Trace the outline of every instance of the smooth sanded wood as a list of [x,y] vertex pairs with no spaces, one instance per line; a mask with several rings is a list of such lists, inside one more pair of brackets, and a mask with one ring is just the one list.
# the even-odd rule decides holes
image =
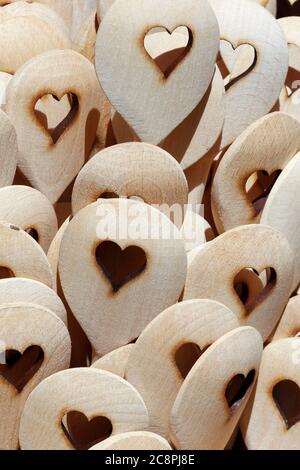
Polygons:
[[[294,272],[294,255],[286,238],[278,231],[270,227],[262,225],[249,225],[239,227],[223,234],[200,249],[189,264],[184,294],[184,300],[199,298],[209,298],[221,302],[233,311],[237,316],[241,325],[250,325],[256,328],[262,334],[264,341],[269,337],[279,320],[290,295]],[[235,290],[234,285],[236,276],[246,268],[251,268],[260,274],[266,269],[271,268],[275,271],[264,289],[248,304],[242,301]]]
[[135,344],[128,344],[117,349],[97,360],[91,365],[92,368],[96,368],[101,370],[105,370],[109,372],[113,373],[125,379],[125,373],[128,361],[130,356],[132,352],[135,347]]
[[[142,141],[157,144],[190,114],[204,95],[213,76],[215,63],[219,42],[219,34],[217,22],[209,3],[205,0],[182,0],[178,3],[171,0],[165,0],[162,6],[161,0],[131,0],[116,0],[102,20],[99,28],[96,46],[96,70],[103,89],[114,107],[135,131]],[[189,51],[167,78],[146,51],[144,45],[144,39],[149,30],[159,26],[164,27],[171,33],[179,26],[186,26],[190,31]],[[124,22],[125,15],[128,21]]]
[[11,121],[4,112],[0,109],[0,169],[1,167],[0,176],[0,187],[8,186],[8,185],[12,184],[15,175],[18,156],[18,150],[17,137],[16,132],[13,125]]
[[178,392],[184,380],[176,361],[178,351],[185,345],[194,345],[189,349],[183,350],[182,356],[178,360],[186,370],[193,365],[193,356],[192,351],[195,347],[195,359],[221,336],[239,326],[237,318],[229,309],[220,303],[209,300],[192,300],[185,302],[180,302],[167,309],[149,324],[138,339],[129,358],[126,370],[126,379],[136,387],[143,397],[149,413],[149,429],[169,439],[169,423],[170,413]]
[[[248,327],[240,327],[224,335],[209,348],[196,363],[189,373],[180,389],[173,406],[170,421],[170,428],[172,436],[172,441],[176,448],[182,450],[223,450],[228,442],[241,416],[253,389],[258,374],[263,347],[262,338],[254,328]],[[249,380],[249,385],[242,397],[230,407],[226,398],[227,386],[236,375],[242,375]]]
[[34,304],[39,305],[50,310],[51,311],[67,325],[67,317],[66,310],[60,298],[56,293],[56,292],[41,282],[23,278],[9,278],[0,280],[0,305],[18,302]]
[[71,348],[68,330],[62,321],[49,310],[44,307],[25,303],[12,304],[0,306],[0,335],[1,339],[0,346],[1,357],[7,351],[12,350],[24,353],[30,346],[39,346],[43,352],[43,360],[40,366],[33,376],[25,385],[21,392],[17,389],[0,374],[0,407],[1,415],[0,438],[0,448],[7,450],[17,450],[19,446],[19,424],[24,405],[30,393],[42,380],[58,371],[69,368]]
[[285,80],[288,67],[288,51],[284,34],[274,18],[264,9],[253,2],[242,2],[238,0],[210,0],[219,23],[221,40],[228,41],[234,49],[243,44],[250,44],[256,51],[257,58],[254,67],[250,67],[247,74],[240,77],[227,89],[225,99],[225,122],[222,139],[222,148],[230,144],[253,122],[270,111],[277,100]]
[[212,206],[215,223],[220,233],[240,225],[259,222],[261,215],[254,207],[246,190],[247,180],[258,171],[265,171],[270,175],[279,170],[283,170],[288,163],[300,149],[300,123],[292,117],[284,113],[276,112],[265,116],[254,123],[238,137],[225,154],[218,167],[213,181],[212,192]]
[[272,227],[282,232],[289,242],[294,254],[295,269],[292,289],[294,290],[299,286],[300,280],[300,240],[297,234],[300,224],[300,206],[299,197],[300,165],[300,152],[298,152],[286,166],[275,183],[265,205],[261,218],[261,223]]
[[104,450],[108,451],[115,450],[147,450],[156,451],[161,450],[168,451],[172,450],[172,449],[168,442],[162,437],[157,434],[145,431],[134,431],[136,432],[131,432],[119,434],[111,437],[107,439],[101,443],[94,446],[89,450],[93,451],[98,450]]
[[39,281],[45,284],[50,288],[54,288],[54,280],[52,270],[45,254],[43,250],[30,235],[18,227],[8,223],[0,222],[0,235],[1,239],[0,250],[0,259],[1,277],[21,277]]
[[[96,131],[101,115],[101,90],[92,64],[86,58],[74,51],[70,50],[59,51],[55,50],[40,55],[27,62],[16,74],[9,84],[7,91],[7,100],[6,111],[15,126],[18,138],[19,152],[19,166],[21,170],[33,186],[45,194],[52,203],[56,201],[71,182],[84,164],[86,155],[91,148],[96,135]],[[44,127],[35,114],[34,107],[39,98],[48,94],[52,94],[60,100],[67,94],[72,94],[72,107],[67,119],[56,128],[56,138]],[[85,128],[89,124],[89,133]]]
[[35,240],[41,245],[46,253],[58,229],[56,214],[52,205],[46,197],[40,192],[27,186],[21,186],[15,185],[13,186],[8,186],[4,188],[0,188],[0,219],[11,223],[18,226],[32,235]]
[[[299,417],[299,392],[300,394],[299,364],[300,338],[286,338],[273,342],[267,346],[263,353],[259,376],[252,409],[247,410],[241,424],[241,428],[246,445],[249,450],[295,450],[299,449],[299,436],[300,432]],[[283,381],[290,381],[294,383],[294,386],[290,382],[285,392],[284,387],[277,397],[277,404],[273,397],[274,387]],[[295,423],[290,427],[289,417],[294,419]],[[287,423],[281,412],[288,418]]]
[[[125,199],[100,200],[86,207],[76,214],[70,222],[65,232],[61,243],[59,261],[59,272],[62,288],[67,301],[97,353],[101,356],[136,339],[149,322],[167,307],[177,302],[183,289],[186,276],[186,256],[184,243],[176,226],[161,212],[147,204]],[[118,252],[120,259],[116,261],[116,266],[121,269],[123,265],[121,251],[129,247],[137,247],[139,254],[136,259],[144,264],[126,275],[125,283],[114,287],[109,276],[98,263],[96,257],[98,247],[105,241],[109,241]]]
[[188,201],[188,188],[185,176],[178,162],[167,152],[151,144],[139,143],[128,143],[110,147],[96,154],[83,168],[76,179],[72,194],[72,209],[74,214],[87,205],[108,194],[128,198],[137,197],[149,204],[159,207],[170,216],[170,208],[177,206],[178,214],[178,220],[174,216],[174,223],[180,228],[183,222],[186,205]]
[[148,423],[148,416],[146,407],[140,395],[129,383],[117,376],[108,372],[90,368],[78,368],[63,371],[53,375],[41,383],[31,394],[27,401],[22,415],[20,427],[20,445],[23,450],[74,450],[73,446],[62,430],[61,421],[64,416],[71,411],[81,412],[90,420],[98,415],[108,418],[112,425],[112,435],[132,431],[146,430]]
[[281,319],[277,327],[274,335],[272,341],[276,341],[282,338],[300,336],[300,298],[299,294],[290,299],[285,309]]

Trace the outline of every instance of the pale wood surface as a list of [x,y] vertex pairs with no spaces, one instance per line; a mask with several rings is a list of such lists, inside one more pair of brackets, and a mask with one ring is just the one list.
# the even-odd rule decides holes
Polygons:
[[275,333],[273,337],[273,341],[288,337],[292,337],[296,336],[300,334],[300,296],[298,295],[291,298],[288,303],[286,307],[280,322],[276,329]]
[[246,183],[248,178],[259,170],[266,170],[270,176],[275,170],[283,170],[288,163],[300,149],[300,124],[296,119],[282,112],[275,112],[261,118],[250,126],[238,137],[225,154],[217,169],[213,182],[212,193],[212,206],[215,223],[220,233],[240,225],[259,222],[260,217],[250,201],[246,191]]
[[113,426],[112,435],[132,431],[146,430],[148,423],[148,414],[144,403],[138,392],[127,382],[119,377],[106,371],[89,368],[77,368],[63,371],[53,375],[41,383],[31,394],[25,405],[20,424],[20,442],[22,450],[71,450],[75,448],[64,434],[61,427],[61,421],[65,414],[71,411],[77,411],[83,413],[90,420],[97,416],[105,416],[110,420]]
[[[186,344],[192,343],[200,348],[199,354],[224,334],[238,327],[238,321],[234,314],[226,307],[220,303],[209,300],[192,300],[185,302],[180,302],[167,309],[149,324],[138,339],[129,358],[126,370],[126,379],[138,389],[144,399],[149,415],[149,429],[169,439],[169,429],[168,429],[170,413],[178,392],[184,380],[179,368],[176,364],[175,356],[180,347]],[[190,362],[186,358],[188,367]]]
[[34,304],[39,305],[50,310],[66,324],[67,324],[67,317],[65,308],[60,298],[56,293],[56,292],[44,284],[40,282],[29,279],[21,278],[0,279],[0,305],[18,302]]
[[131,432],[119,434],[115,436],[110,437],[101,443],[94,446],[89,450],[95,451],[96,450],[103,450],[107,451],[116,450],[156,450],[154,451],[163,450],[168,451],[172,450],[172,449],[168,442],[162,437],[156,434],[150,432],[144,431],[134,431],[136,432]]
[[84,22],[80,28],[74,39],[74,45],[76,50],[87,58],[93,63],[95,62],[95,46],[97,37],[96,22],[96,11],[95,9]]
[[185,216],[183,224],[180,231],[183,239],[185,242],[186,251],[188,252],[199,246],[203,245],[207,242],[215,238],[214,233],[211,227],[207,221],[201,215],[190,210],[187,210]]
[[[53,204],[58,199],[74,178],[83,165],[95,139],[96,130],[101,112],[101,90],[92,64],[86,58],[74,51],[69,50],[59,51],[55,50],[40,55],[30,60],[21,68],[10,82],[7,91],[7,100],[6,111],[14,124],[17,132],[19,149],[19,166],[21,170],[33,186],[45,194]],[[56,143],[55,144],[49,132],[35,116],[34,107],[39,98],[47,94],[55,95],[60,99],[69,92],[76,96],[79,102],[77,111]],[[89,121],[89,133],[86,132],[87,121]],[[76,69],[76,75],[72,72]]]
[[275,183],[265,205],[261,218],[261,223],[272,227],[282,232],[289,242],[294,254],[295,271],[292,289],[294,290],[299,286],[300,280],[300,239],[298,231],[300,226],[300,209],[299,192],[300,170],[300,152],[298,152],[286,166]]
[[0,449],[13,450],[18,449],[18,438],[20,418],[26,400],[31,392],[42,380],[56,372],[69,367],[71,346],[67,328],[60,319],[45,307],[23,303],[13,304],[0,306],[0,335],[1,339],[0,348],[1,354],[8,350],[15,350],[23,353],[31,346],[38,346],[43,350],[44,356],[43,362],[32,378],[28,381],[22,391],[18,392],[13,385],[0,374],[0,405],[1,415],[0,438]]
[[5,72],[0,72],[0,107],[4,109],[6,102],[6,89],[12,77],[12,75]]
[[47,255],[48,261],[49,261],[54,278],[55,286],[57,286],[58,267],[59,255],[60,247],[63,235],[69,224],[70,218],[67,218],[58,231],[52,241],[49,248]]
[[[239,420],[248,400],[255,381],[250,386],[243,398],[230,408],[225,397],[226,386],[235,375],[242,374],[246,377],[253,369],[257,378],[263,346],[261,335],[252,327],[240,327],[224,335],[209,348],[196,363],[189,373],[180,389],[173,406],[170,421],[172,440],[177,449],[188,450],[223,450],[230,438]],[[196,403],[196,407],[190,405]]]
[[[14,277],[18,277],[27,278],[39,281],[45,284],[49,287],[54,288],[54,283],[53,274],[45,253],[38,243],[28,234],[21,229],[11,224],[4,222],[0,222],[0,235],[1,239],[0,252],[0,266],[9,270]],[[1,277],[11,277],[6,271]]]
[[132,352],[135,347],[135,344],[129,344],[114,350],[96,361],[91,365],[92,368],[96,368],[101,370],[105,370],[109,372],[113,373],[125,379],[125,372],[129,358]]
[[67,49],[71,47],[71,43],[66,33],[64,33],[58,28],[56,28],[47,21],[36,16],[16,16],[2,22],[0,16],[0,39],[2,46],[0,56],[0,69],[1,71],[13,74],[17,72],[19,68],[29,60],[37,55],[52,49]]
[[[73,7],[72,4],[73,0],[26,0],[26,3],[34,3],[37,1],[42,4],[46,5],[58,13],[63,19],[68,27],[71,27],[72,17],[72,11]],[[16,2],[19,3],[19,0],[0,0],[0,5],[3,6]]]
[[15,175],[18,156],[18,150],[17,137],[15,129],[10,120],[2,110],[0,110],[0,163],[1,167],[0,178],[0,187],[11,185],[13,181]]
[[271,110],[277,99],[284,83],[288,67],[288,51],[284,34],[274,18],[264,9],[252,2],[246,2],[239,0],[210,0],[219,23],[221,39],[230,42],[235,49],[242,44],[249,44],[256,50],[257,56],[254,68],[243,77],[241,77],[226,90],[225,103],[226,110],[222,141],[223,148],[230,144],[243,131],[252,123]]
[[[177,301],[183,289],[186,276],[186,256],[184,244],[176,227],[166,216],[156,209],[146,204],[126,199],[112,199],[99,201],[88,206],[75,215],[69,224],[63,237],[60,250],[59,267],[60,280],[66,299],[97,353],[101,356],[136,339],[148,323],[163,310]],[[95,256],[96,249],[104,240],[109,240],[117,244],[123,250],[130,246],[139,247],[146,255],[147,263],[143,271],[120,288],[117,292],[113,291],[110,281],[97,263]],[[133,231],[120,238],[114,231],[115,223],[118,230],[122,229],[125,219],[130,229],[130,213],[134,220]],[[159,235],[157,239],[149,238],[149,234],[154,231]],[[134,228],[142,230],[137,240]],[[170,234],[170,230],[173,235],[163,238],[162,233]],[[124,305],[129,315],[124,316]]]
[[95,202],[103,193],[112,193],[120,197],[138,197],[148,204],[161,206],[165,205],[167,215],[174,204],[178,205],[181,213],[178,222],[175,217],[174,223],[179,227],[182,225],[185,211],[185,205],[188,201],[188,188],[185,176],[177,161],[167,152],[151,144],[139,143],[128,143],[110,147],[96,154],[82,169],[76,179],[72,195],[72,209],[74,214],[87,205]]
[[[299,449],[300,428],[299,422],[295,424],[289,429],[287,429],[285,422],[272,396],[273,387],[281,381],[286,380],[290,380],[296,384],[296,389],[294,395],[285,395],[283,394],[281,398],[285,404],[289,403],[299,403],[297,385],[300,386],[299,371],[299,360],[300,338],[286,338],[274,342],[267,346],[263,353],[259,376],[252,410],[249,413],[248,421],[243,419],[242,424],[242,431],[247,446],[249,450],[295,450]],[[294,408],[295,412],[299,414],[299,410]]]
[[64,21],[59,14],[58,14],[51,8],[38,2],[29,3],[26,1],[19,1],[8,5],[0,9],[0,23],[1,23],[10,19],[22,16],[23,17],[35,17],[47,22],[51,26],[55,29],[54,30],[58,28],[67,38],[68,36],[68,29]]
[[[162,8],[161,0],[133,0],[129,3],[125,0],[117,0],[104,17],[99,28],[96,46],[96,68],[101,85],[113,106],[133,128],[142,141],[157,144],[190,114],[204,95],[212,78],[219,42],[219,35],[217,21],[207,0],[183,0],[179,6],[171,0],[165,0]],[[154,27],[161,26],[172,32],[179,26],[187,26],[193,34],[193,42],[188,53],[167,79],[145,50],[143,41],[146,34]],[[129,20],[124,24],[124,16]],[[118,28],[118,35],[114,34]],[[106,47],[101,47],[104,42]]]
[[0,188],[0,219],[11,223],[19,227],[28,232],[33,229],[37,232],[38,238],[38,242],[46,252],[58,229],[56,215],[53,206],[45,196],[40,192],[27,186],[21,186],[16,185],[12,186],[8,186],[4,188]]
[[[209,298],[220,301],[234,312],[242,325],[250,325],[258,329],[265,341],[277,324],[290,295],[294,272],[294,255],[285,237],[278,231],[263,225],[249,225],[239,227],[223,234],[200,249],[189,265],[184,295],[184,300],[199,298]],[[249,313],[245,304],[241,301],[234,288],[234,282],[236,275],[246,268],[251,268],[260,273],[267,268],[273,268],[276,272],[276,283],[266,286],[266,291],[252,299],[252,307]]]

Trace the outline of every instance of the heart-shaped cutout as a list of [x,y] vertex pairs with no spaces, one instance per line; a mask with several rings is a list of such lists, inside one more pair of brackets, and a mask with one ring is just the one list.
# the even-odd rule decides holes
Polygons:
[[4,364],[0,364],[0,375],[5,378],[5,380],[15,387],[15,388],[19,394],[33,377],[41,366],[44,359],[44,353],[40,346],[33,345],[26,349],[23,354],[15,350],[5,350]]
[[64,433],[76,450],[87,450],[94,445],[108,438],[112,433],[113,429],[111,421],[104,416],[97,416],[90,420],[82,413],[77,411],[71,411],[64,416],[61,423]]
[[287,430],[288,430],[300,421],[300,388],[294,381],[290,380],[284,380],[277,383],[274,387],[272,393],[273,399],[279,411],[285,422]]
[[118,244],[108,240],[101,243],[98,246],[95,253],[96,260],[101,269],[109,281],[112,287],[114,293],[118,292],[121,287],[141,274],[147,266],[147,258],[144,250],[137,246],[128,246],[123,251]]
[[220,45],[220,56],[218,61],[218,65],[225,80],[225,87],[226,91],[234,84],[242,78],[249,74],[255,66],[257,61],[257,53],[255,49],[252,45],[245,43],[240,44],[235,48],[229,41],[221,40]]
[[249,286],[245,280],[241,281],[239,279],[241,274],[244,270],[240,271],[235,277],[234,282],[234,289],[240,300],[243,304],[247,315],[252,314],[250,313],[264,301],[274,287],[276,283],[276,271],[272,268],[266,268],[259,273],[256,269],[250,268],[244,268],[252,271],[254,276],[255,275],[260,278],[261,284],[261,289],[257,290],[255,295],[250,296],[250,290]]
[[242,401],[245,397],[249,389],[253,383],[256,375],[254,368],[247,374],[247,378],[242,374],[238,374],[233,377],[229,382],[226,388],[225,395],[229,408],[233,412],[238,408]]
[[176,350],[175,357],[175,362],[178,369],[183,379],[185,379],[188,374],[197,361],[206,350],[209,346],[202,350],[197,344],[193,343],[184,343]]
[[11,269],[6,267],[0,266],[0,279],[5,279],[12,278],[16,277],[14,273]]
[[60,99],[54,95],[45,95],[36,102],[34,109],[35,115],[40,123],[51,137],[53,144],[56,144],[63,134],[71,125],[79,111],[79,102],[77,96],[73,93],[67,93]]
[[283,170],[276,170],[270,174],[265,170],[259,170],[248,177],[245,188],[249,200],[257,213],[257,215],[261,213],[266,203],[268,197],[273,187],[276,182],[282,171]]
[[280,18],[290,16],[299,16],[300,14],[300,1],[298,0],[277,0],[277,18]]
[[148,54],[158,67],[163,74],[167,79],[179,64],[186,56],[192,47],[193,41],[193,36],[191,30],[185,26],[181,26],[170,32],[168,29],[161,27],[151,29],[146,35],[144,39],[144,48]]

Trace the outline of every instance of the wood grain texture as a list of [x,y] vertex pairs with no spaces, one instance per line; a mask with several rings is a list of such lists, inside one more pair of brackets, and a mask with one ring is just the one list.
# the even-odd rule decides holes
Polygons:
[[0,112],[0,163],[1,167],[0,178],[0,187],[11,185],[13,181],[15,175],[18,156],[18,150],[17,137],[15,129],[9,118],[7,116],[1,109]]
[[288,44],[289,52],[289,73],[287,77],[285,86],[283,86],[280,96],[279,103],[279,109],[289,114],[294,117],[300,122],[299,104],[300,100],[299,82],[298,77],[300,69],[300,53],[299,49],[300,45],[300,35],[299,31],[300,25],[300,18],[296,16],[291,16],[278,19],[278,22],[284,33]]
[[151,144],[139,143],[129,143],[110,147],[96,154],[83,168],[76,179],[72,194],[72,209],[74,214],[87,205],[94,202],[103,195],[110,193],[120,197],[138,197],[148,204],[152,205],[161,206],[161,210],[170,216],[170,207],[177,205],[181,213],[178,221],[174,220],[177,226],[181,228],[185,211],[185,206],[188,201],[188,188],[185,176],[179,164],[169,153]]
[[[249,413],[248,421],[243,418],[241,427],[244,439],[249,450],[295,450],[299,448],[299,437],[300,427],[299,422],[288,429],[284,420],[272,396],[273,389],[278,383],[284,380],[290,380],[300,387],[299,372],[299,360],[300,338],[286,338],[274,342],[267,346],[263,353],[261,365],[253,406]],[[296,404],[299,400],[296,395],[284,395],[281,396],[285,403]]]
[[67,49],[71,47],[71,43],[67,35],[58,28],[54,28],[50,23],[36,16],[17,16],[0,23],[0,39],[2,46],[0,56],[0,70],[12,74],[16,73],[18,69],[30,59],[44,52],[54,49]]
[[61,426],[61,421],[64,415],[70,411],[77,411],[83,413],[90,420],[96,416],[104,416],[110,420],[113,426],[112,435],[132,431],[146,430],[148,423],[148,414],[143,401],[139,394],[129,383],[117,376],[108,372],[90,368],[77,368],[79,369],[66,370],[53,375],[41,383],[31,394],[27,401],[22,415],[20,427],[20,442],[22,450],[73,450],[74,448],[63,432]]
[[[63,19],[68,27],[71,27],[72,18],[73,0],[26,0],[26,3],[33,3],[37,2],[47,6],[49,7],[58,13]],[[19,3],[19,0],[0,0],[0,6],[4,6],[8,4],[11,4],[15,2]]]
[[60,298],[56,293],[56,292],[44,284],[40,282],[29,279],[21,278],[0,279],[0,305],[15,303],[28,303],[41,306],[51,311],[67,325],[67,316],[65,308]]
[[212,207],[215,224],[220,232],[245,224],[255,223],[259,221],[261,216],[253,206],[246,190],[246,185],[248,178],[260,170],[264,170],[270,175],[277,170],[283,170],[288,163],[300,149],[300,126],[298,121],[287,114],[274,112],[261,118],[250,126],[238,137],[225,154],[218,167],[213,181],[212,192]]
[[67,218],[58,231],[53,239],[51,243],[47,254],[47,258],[50,264],[52,272],[53,272],[54,279],[54,283],[57,289],[58,279],[58,266],[60,247],[63,236],[66,229],[69,224],[71,218]]
[[294,254],[294,261],[295,267],[294,278],[292,288],[294,290],[299,286],[300,280],[300,241],[297,232],[300,225],[300,204],[298,196],[299,192],[300,170],[300,152],[298,152],[286,166],[275,183],[264,207],[261,218],[261,223],[272,227],[282,232],[289,242]]
[[71,346],[67,328],[60,319],[45,307],[23,303],[12,304],[0,306],[0,334],[1,340],[0,347],[1,355],[7,350],[15,350],[22,353],[31,346],[35,345],[40,347],[44,354],[43,362],[32,378],[27,383],[22,391],[18,392],[13,385],[0,374],[0,408],[1,412],[0,443],[1,449],[12,450],[18,450],[19,426],[22,410],[27,399],[32,390],[44,379],[50,375],[69,366]]
[[[262,338],[254,328],[248,327],[240,327],[224,335],[209,348],[196,363],[189,373],[180,389],[173,406],[170,421],[172,440],[178,450],[223,450],[230,438],[240,418],[249,398],[258,373],[263,347]],[[243,397],[231,409],[226,401],[225,392],[228,384],[234,376],[241,374],[246,378],[251,371],[255,371],[255,378]]]
[[35,17],[42,20],[47,22],[54,30],[58,29],[68,38],[68,29],[63,19],[51,8],[38,2],[29,3],[26,1],[17,1],[19,2],[12,3],[0,9],[0,23],[18,17]]
[[97,23],[96,10],[94,10],[88,17],[81,26],[79,30],[74,39],[75,50],[76,50],[87,58],[93,63],[95,62],[95,48],[97,36]]
[[[183,289],[186,275],[186,252],[178,230],[166,216],[156,209],[146,204],[126,199],[101,200],[88,206],[75,215],[65,231],[61,244],[59,262],[59,274],[64,294],[74,314],[84,330],[97,353],[101,356],[136,339],[148,323],[163,310],[177,301]],[[146,256],[146,263],[142,272],[120,288],[114,291],[107,276],[96,260],[97,249],[106,240],[118,245],[120,250],[124,250],[130,246],[138,247],[139,251],[143,250]],[[124,316],[124,305],[129,315]],[[126,224],[129,230],[124,234]],[[87,298],[85,292],[90,292]]]
[[[256,328],[262,335],[265,341],[271,333],[279,320],[290,295],[294,272],[294,256],[287,240],[281,233],[267,226],[259,225],[250,225],[239,227],[223,234],[200,249],[189,265],[184,295],[184,300],[199,298],[209,298],[221,302],[234,312],[242,325],[250,325]],[[267,268],[273,268],[276,273],[276,279],[267,284],[265,290],[248,304],[242,302],[234,288],[235,277],[245,268],[251,268],[260,273]]]
[[[55,50],[40,55],[27,62],[18,72],[10,82],[7,92],[7,100],[6,111],[15,126],[18,138],[19,152],[19,167],[31,184],[46,195],[52,203],[56,202],[63,192],[74,178],[84,163],[85,159],[91,148],[95,138],[97,125],[101,116],[101,93],[93,66],[87,59],[74,51],[69,50],[59,51]],[[67,122],[63,121],[63,129],[59,128],[58,141],[54,140],[50,133],[37,118],[34,111],[35,105],[39,98],[48,94],[52,94],[60,100],[65,94],[73,94],[73,104]],[[72,73],[76,68],[76,74]]]
[[[149,413],[149,430],[157,433],[169,439],[169,420],[172,407],[184,379],[176,362],[176,355],[183,345],[192,344],[199,348],[199,355],[219,338],[226,333],[238,327],[238,321],[234,314],[226,307],[220,303],[209,300],[192,300],[185,302],[181,302],[172,306],[163,312],[149,324],[139,337],[129,358],[126,370],[126,379],[141,393]],[[189,352],[185,351],[186,368],[192,367],[193,361],[187,357]]]
[[214,232],[208,222],[201,215],[190,210],[187,210],[185,216],[183,224],[180,231],[183,239],[185,241],[185,245],[187,253],[197,247],[203,245],[208,242],[215,238]]
[[277,327],[272,341],[276,341],[283,338],[299,336],[300,332],[300,295],[295,295],[297,296],[291,298],[288,303],[285,309],[281,319]]
[[228,146],[235,139],[253,122],[270,111],[277,100],[285,80],[288,67],[288,51],[284,34],[274,18],[262,7],[252,2],[246,2],[239,0],[210,0],[219,23],[221,40],[228,41],[234,49],[243,44],[250,44],[256,50],[256,60],[253,70],[249,69],[249,73],[236,79],[226,91],[225,100],[226,113],[222,141],[222,148]]
[[[53,288],[54,284],[53,276],[50,265],[43,250],[30,235],[21,229],[9,223],[1,222],[0,225],[0,235],[1,239],[0,252],[0,265],[2,269],[1,273],[1,277],[21,277],[39,281],[47,285],[48,287]],[[7,269],[12,273],[6,273]],[[4,267],[4,273],[2,272]]]
[[52,205],[46,197],[40,192],[27,186],[21,186],[15,185],[13,186],[8,186],[4,188],[0,188],[0,219],[18,226],[28,233],[33,230],[36,232],[34,236],[46,253],[58,229],[56,214]]
[[136,344],[129,344],[116,349],[101,358],[96,360],[91,366],[92,368],[96,368],[101,370],[105,370],[121,377],[121,378],[125,378],[125,372],[129,358]]
[[[205,93],[213,76],[219,38],[218,26],[211,8],[206,0],[181,0],[175,4],[172,0],[165,0],[163,6],[159,0],[150,1],[144,0],[133,0],[129,3],[125,0],[117,0],[111,7],[100,24],[96,46],[96,70],[103,89],[114,107],[135,131],[142,141],[157,144],[164,138],[191,113]],[[150,57],[144,47],[144,38],[149,30],[158,26],[165,27],[170,33],[180,26],[188,27],[193,37],[188,53],[167,79]],[[128,22],[124,23],[124,14],[128,18]],[[119,36],[114,33],[117,27]]]
[[90,450],[94,451],[101,450],[109,451],[114,450],[149,450],[156,451],[161,450],[168,451],[172,450],[172,449],[168,442],[162,437],[157,434],[145,431],[134,431],[136,432],[131,432],[119,434],[111,437],[107,439],[103,442],[92,447]]

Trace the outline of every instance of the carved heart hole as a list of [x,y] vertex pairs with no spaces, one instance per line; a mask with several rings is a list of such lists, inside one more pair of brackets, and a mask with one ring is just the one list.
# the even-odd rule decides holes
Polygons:
[[220,40],[220,52],[217,63],[224,79],[226,91],[238,81],[250,73],[255,67],[257,60],[257,53],[254,47],[249,44],[243,43],[235,47],[228,41],[224,40]]
[[56,144],[65,131],[69,128],[76,117],[79,109],[79,102],[77,96],[72,93],[67,93],[60,99],[53,95],[44,95],[36,102],[34,110],[35,115],[40,123],[51,137],[53,144]]
[[202,349],[195,343],[184,343],[176,350],[175,355],[175,363],[178,369],[183,380],[184,380],[194,365],[204,352],[208,349],[209,345]]
[[[119,195],[116,193],[112,191],[106,191],[102,193],[101,194],[101,195],[96,198],[96,200],[101,199],[119,199]],[[146,202],[141,196],[137,196],[133,195],[133,196],[123,197],[126,198],[142,202]]]
[[298,385],[294,381],[288,380],[283,380],[278,383],[273,387],[272,394],[273,399],[280,413],[284,420],[287,430],[288,430],[300,421],[300,390]]
[[39,242],[39,236],[38,232],[35,228],[31,227],[30,227],[25,230],[27,234],[28,233],[36,242]]
[[7,350],[0,356],[4,356],[0,365],[0,375],[8,382],[20,393],[27,384],[33,377],[41,366],[44,359],[44,353],[41,347],[35,345],[27,348],[23,354],[15,350]]
[[71,411],[64,416],[61,422],[62,428],[66,436],[76,450],[87,450],[94,445],[101,442],[106,439],[112,434],[113,428],[111,421],[107,418],[103,416],[97,416],[90,420],[82,413],[77,411]]
[[261,213],[266,203],[268,197],[282,170],[278,170],[274,171],[270,176],[267,171],[263,170],[259,170],[249,176],[245,184],[245,188],[249,202],[250,202],[258,215]]
[[244,399],[249,389],[253,383],[256,375],[256,372],[253,368],[248,374],[246,378],[243,374],[238,374],[233,377],[229,382],[226,388],[225,392],[225,396],[229,407],[231,412],[235,412],[240,405]]
[[98,264],[110,283],[114,293],[118,292],[120,288],[141,274],[145,270],[147,263],[147,258],[144,250],[137,246],[128,246],[123,251],[117,243],[110,241],[105,241],[98,245],[95,255]]
[[144,47],[147,53],[155,63],[163,74],[165,78],[168,78],[175,69],[184,59],[192,48],[193,42],[193,36],[191,30],[185,26],[179,26],[171,32],[163,27],[158,27],[150,29],[144,37]]
[[0,279],[3,279],[12,278],[16,277],[14,273],[10,268],[6,267],[0,266]]
[[300,16],[300,0],[277,0],[277,18],[280,18],[290,16]]
[[[259,305],[266,299],[276,284],[276,271],[272,268],[266,268],[259,274],[254,268],[244,268],[235,276],[233,284],[235,292],[244,306],[247,315],[251,314],[254,310]],[[253,275],[258,277],[259,284],[254,282]],[[247,270],[248,277],[243,276]],[[251,280],[250,273],[252,277]]]

